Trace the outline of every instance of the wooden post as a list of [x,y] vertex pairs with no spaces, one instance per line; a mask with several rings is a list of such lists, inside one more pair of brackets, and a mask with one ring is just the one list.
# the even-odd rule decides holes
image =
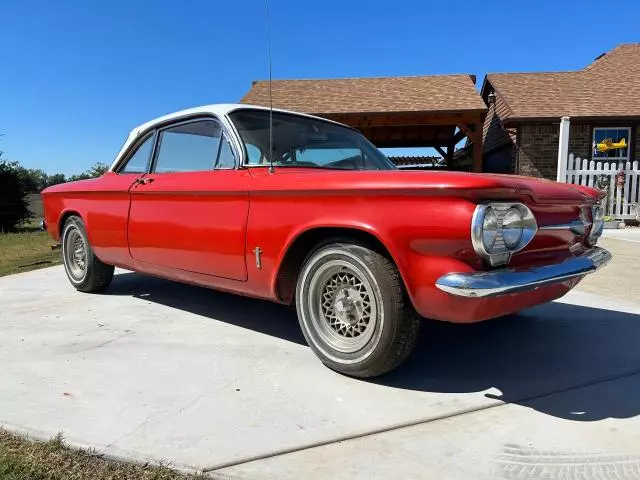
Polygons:
[[446,160],[447,168],[450,168],[453,162],[453,157],[455,149],[455,144],[454,142],[450,142],[447,146],[447,150],[445,160]]
[[482,136],[482,124],[475,124],[475,129],[473,137],[473,161],[472,172],[482,172],[483,168]]
[[476,172],[482,172],[483,159],[482,156],[482,129],[483,125],[482,123],[464,124],[461,123],[456,125],[469,139],[472,143],[473,147],[473,158],[471,171]]

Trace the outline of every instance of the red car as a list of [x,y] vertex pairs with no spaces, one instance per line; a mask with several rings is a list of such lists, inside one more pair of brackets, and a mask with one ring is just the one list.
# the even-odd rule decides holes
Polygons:
[[109,171],[100,178],[57,185],[43,191],[47,230],[62,246],[65,269],[72,286],[83,292],[103,291],[111,282],[115,266],[180,281],[297,306],[300,325],[311,348],[327,366],[351,376],[370,377],[390,371],[406,358],[415,343],[421,316],[451,322],[475,322],[506,315],[562,296],[612,257],[609,252],[595,246],[603,227],[599,190],[516,176],[434,171],[401,171],[355,129],[313,116],[244,105],[213,105],[183,111],[156,119],[133,129]]

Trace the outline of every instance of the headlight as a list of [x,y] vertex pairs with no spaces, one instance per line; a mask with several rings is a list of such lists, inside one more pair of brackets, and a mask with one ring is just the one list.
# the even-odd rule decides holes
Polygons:
[[594,205],[592,208],[592,213],[593,223],[603,221],[604,215],[604,210],[602,206],[600,205]]
[[537,224],[533,215],[529,208],[520,203],[491,203],[477,206],[473,216],[471,232],[473,245],[476,252],[493,266],[508,263],[512,253],[516,252],[524,248],[533,238],[537,230]]
[[517,248],[522,238],[523,233],[522,220],[523,220],[522,215],[518,209],[512,207],[506,212],[502,225],[502,234],[505,245],[508,249],[513,250]]
[[595,246],[599,238],[602,234],[604,226],[604,208],[600,205],[595,205],[591,207],[592,224],[591,229],[588,236],[587,240],[588,246]]
[[493,249],[495,243],[498,237],[499,224],[498,223],[498,218],[494,210],[489,208],[484,215],[484,219],[482,225],[482,241],[485,249],[489,250]]

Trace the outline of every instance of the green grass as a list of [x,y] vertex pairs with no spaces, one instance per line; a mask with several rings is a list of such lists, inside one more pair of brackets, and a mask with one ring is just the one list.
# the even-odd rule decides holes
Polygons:
[[207,479],[206,475],[192,474],[184,474],[164,466],[136,465],[108,460],[94,452],[74,449],[67,447],[61,434],[59,434],[47,442],[37,442],[20,435],[14,435],[0,428],[0,480],[7,480],[186,480]]
[[60,250],[52,250],[50,247],[56,243],[46,232],[38,230],[34,225],[28,225],[13,233],[0,233],[0,276],[12,274],[60,264],[62,263],[61,253]]

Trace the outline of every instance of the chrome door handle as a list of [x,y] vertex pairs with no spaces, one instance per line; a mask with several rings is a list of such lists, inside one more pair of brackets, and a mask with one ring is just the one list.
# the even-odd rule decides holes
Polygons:
[[136,181],[138,184],[143,185],[153,182],[155,180],[152,178],[138,178]]

